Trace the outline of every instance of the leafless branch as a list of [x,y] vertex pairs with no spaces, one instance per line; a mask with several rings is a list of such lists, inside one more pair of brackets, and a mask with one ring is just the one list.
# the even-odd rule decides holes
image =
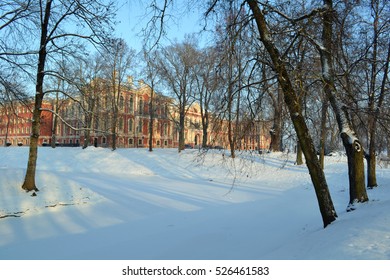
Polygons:
[[90,128],[82,127],[84,128],[79,128],[75,127],[70,124],[63,118],[57,113],[54,111],[48,108],[40,108],[40,111],[44,111],[49,112],[58,117],[64,124],[70,128],[75,131],[91,131],[103,133],[109,133],[105,130],[102,130]]

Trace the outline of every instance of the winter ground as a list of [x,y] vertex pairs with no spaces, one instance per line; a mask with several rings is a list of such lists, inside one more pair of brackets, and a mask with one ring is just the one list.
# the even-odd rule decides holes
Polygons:
[[30,259],[76,259],[174,260],[213,259],[324,260],[369,260],[390,259],[390,170],[379,166],[377,173],[380,187],[368,191],[370,201],[361,205],[353,212],[345,212],[348,201],[348,185],[346,159],[341,156],[327,157],[325,171],[335,207],[339,218],[324,230],[315,196],[306,167],[294,165],[295,155],[278,153],[261,155],[257,154],[241,154],[234,162],[220,151],[211,151],[205,155],[199,155],[198,150],[186,150],[179,154],[175,149],[156,149],[151,153],[144,149],[119,149],[113,152],[108,149],[94,148],[40,148],[37,170],[37,185],[40,190],[35,197],[21,190],[27,160],[28,148],[24,147],[0,148],[0,259],[7,260]]

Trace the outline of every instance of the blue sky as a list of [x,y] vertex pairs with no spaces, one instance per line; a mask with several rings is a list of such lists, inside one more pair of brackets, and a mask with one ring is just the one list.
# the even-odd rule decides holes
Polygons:
[[[152,16],[152,14],[147,14],[147,8],[150,1],[130,0],[121,0],[119,5],[120,7],[117,20],[121,22],[117,25],[116,36],[124,39],[128,42],[129,46],[139,51],[142,49],[142,37],[140,37],[140,33]],[[174,16],[169,18],[166,26],[168,32],[167,36],[170,41],[176,39],[179,41],[183,41],[185,34],[199,32],[202,28],[201,14],[195,8],[190,10],[182,4],[176,4],[180,6],[176,9],[168,12]],[[185,3],[188,1],[184,1],[181,3]]]

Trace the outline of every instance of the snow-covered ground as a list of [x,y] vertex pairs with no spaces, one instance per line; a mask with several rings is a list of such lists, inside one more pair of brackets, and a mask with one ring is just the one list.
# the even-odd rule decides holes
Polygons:
[[303,260],[308,259],[353,260],[390,259],[390,170],[379,166],[377,172],[379,187],[368,191],[370,201],[361,205],[353,212],[345,212],[348,201],[348,184],[346,160],[343,156],[327,157],[325,171],[338,216],[338,220],[324,229],[315,196],[306,167],[294,165],[295,156],[280,153],[264,154],[240,154],[234,161],[220,151],[211,151],[205,155],[196,150],[186,150],[179,154],[176,149],[156,149],[151,153],[144,149],[119,149],[115,151],[98,148],[39,148],[36,183],[39,189],[36,196],[24,192],[21,188],[27,161],[28,147],[9,147],[0,149],[0,259],[6,260],[23,259],[93,259],[156,260],[228,259]]

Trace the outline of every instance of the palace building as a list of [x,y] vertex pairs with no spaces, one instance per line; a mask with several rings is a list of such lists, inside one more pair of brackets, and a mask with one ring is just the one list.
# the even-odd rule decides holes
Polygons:
[[[109,81],[101,79],[96,79],[78,95],[71,98],[46,98],[43,104],[40,132],[39,145],[113,147],[114,143],[116,148],[137,148],[148,147],[150,136],[150,124],[153,123],[152,143],[154,148],[173,148],[179,146],[179,116],[178,111],[173,100],[153,91],[151,87],[141,80],[135,84],[130,76],[127,81],[114,89]],[[0,104],[0,146],[16,146],[29,145],[31,130],[31,125],[33,102],[24,100]],[[261,121],[253,121],[249,123],[240,125],[246,128],[244,134],[240,136],[239,149],[268,149],[270,140],[269,133],[269,123]],[[184,138],[187,147],[198,147],[202,144],[203,134],[200,105],[193,103],[186,111]],[[227,121],[210,118],[212,123],[207,134],[207,140],[210,145],[228,149],[227,126]]]

